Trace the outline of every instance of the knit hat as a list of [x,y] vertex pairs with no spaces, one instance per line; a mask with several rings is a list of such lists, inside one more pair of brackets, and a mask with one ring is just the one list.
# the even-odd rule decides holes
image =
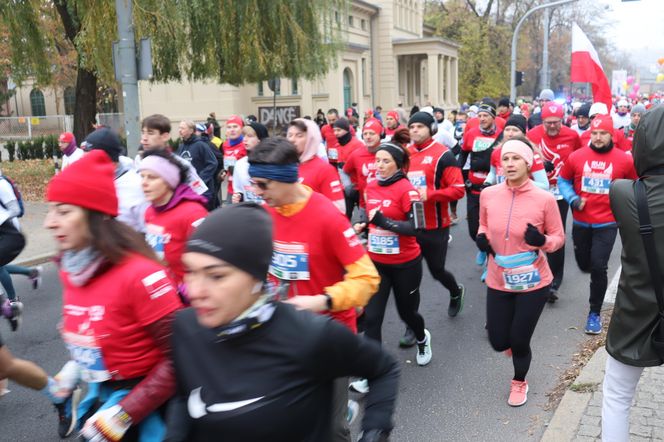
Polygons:
[[636,104],[631,110],[630,114],[632,115],[637,113],[643,115],[646,111],[646,107],[642,104]]
[[164,180],[171,189],[176,189],[180,183],[181,177],[180,169],[163,157],[156,155],[146,155],[141,161],[137,171],[149,170],[155,173]]
[[[187,242],[186,248],[187,252],[195,252],[209,255],[224,261],[262,281],[266,279],[273,252],[272,231],[272,220],[269,214],[258,204],[251,202],[238,203],[212,211],[197,228]],[[233,232],[233,235],[220,235],[219,232]]]
[[244,121],[240,117],[236,115],[231,115],[226,122],[227,126],[229,124],[236,124],[243,128],[244,124]]
[[338,118],[333,125],[333,128],[339,128],[348,131],[350,131],[350,125],[347,119],[343,118]]
[[616,107],[622,107],[620,106],[629,107],[629,105],[628,101],[624,99],[621,99],[617,102]]
[[396,120],[398,123],[400,120],[398,112],[393,110],[394,111],[388,111],[386,115],[389,116],[390,116]]
[[501,106],[505,107],[509,107],[511,104],[510,100],[508,97],[504,97],[500,99],[498,103],[498,107],[502,107]]
[[523,115],[517,114],[512,114],[505,123],[505,127],[511,126],[516,127],[525,135],[527,126],[527,119]]
[[610,115],[597,115],[592,122],[590,126],[590,131],[604,131],[609,132],[613,134],[614,127],[613,126],[613,121]]
[[589,103],[583,103],[575,112],[576,117],[584,117],[589,118],[589,114],[591,106],[591,104]]
[[262,140],[268,137],[269,135],[268,129],[263,124],[256,122],[251,121],[248,125],[253,129],[257,136],[259,140]]
[[468,109],[468,113],[469,117],[476,117],[479,109],[477,105],[471,105]]
[[490,114],[491,116],[495,118],[496,116],[496,109],[495,104],[486,102],[488,103],[481,103],[478,109],[478,114],[483,112],[486,113]]
[[74,140],[74,136],[73,133],[69,132],[65,132],[59,135],[59,142],[63,142],[70,143]]
[[601,102],[596,102],[591,105],[589,112],[589,117],[593,117],[595,115],[600,114],[604,115],[608,114],[608,110],[606,104],[605,104]]
[[362,132],[366,130],[371,130],[380,135],[381,134],[383,133],[383,128],[382,124],[378,119],[374,118],[369,118],[365,123],[363,127]]
[[532,167],[533,161],[534,156],[532,148],[522,141],[514,139],[510,139],[502,145],[501,156],[505,155],[507,153],[513,153],[518,155],[523,158],[529,167]]
[[115,167],[107,154],[99,150],[95,150],[86,154],[79,160],[73,163],[59,174],[53,177],[47,186],[46,197],[47,201],[70,204],[107,214],[114,217],[118,215],[118,201],[114,183]]
[[540,93],[538,99],[541,100],[545,100],[552,101],[555,99],[555,95],[553,91],[550,89],[543,89]]
[[195,126],[195,130],[202,133],[207,133],[206,126],[202,123],[197,123]]
[[561,118],[562,119],[564,115],[564,111],[562,106],[554,102],[550,102],[543,105],[542,106],[541,114],[541,118],[544,119],[551,117]]
[[110,158],[114,162],[119,162],[119,156],[122,154],[124,150],[119,137],[111,128],[103,127],[89,134],[85,140],[86,146],[86,150],[103,150]]
[[415,123],[420,123],[428,127],[432,133],[432,125],[434,124],[435,120],[432,114],[424,111],[420,111],[413,114],[410,118],[408,122],[408,127]]

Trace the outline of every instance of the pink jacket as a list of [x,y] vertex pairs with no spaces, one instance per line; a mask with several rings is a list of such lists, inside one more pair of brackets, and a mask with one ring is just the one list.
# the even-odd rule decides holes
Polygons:
[[[547,237],[545,243],[540,249],[549,253],[557,250],[564,245],[565,236],[559,211],[555,197],[550,193],[537,187],[530,179],[517,188],[507,186],[506,182],[486,188],[480,193],[480,225],[478,233],[485,233],[495,253],[499,255],[512,255],[539,249],[526,243],[524,236],[528,223],[532,224]],[[494,258],[490,256],[486,281],[487,286],[493,289],[504,291],[515,291],[505,288],[504,269],[496,264]],[[533,291],[550,284],[553,278],[544,253],[539,253],[533,265],[539,272],[541,280],[536,286],[524,291]]]

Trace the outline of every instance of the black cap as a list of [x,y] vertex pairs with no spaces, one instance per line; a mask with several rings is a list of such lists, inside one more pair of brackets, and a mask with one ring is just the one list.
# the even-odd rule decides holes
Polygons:
[[408,126],[414,123],[420,123],[430,128],[434,122],[434,117],[430,113],[422,111],[418,111],[413,114],[410,118],[408,122]]
[[591,107],[591,103],[583,103],[580,107],[576,109],[575,114],[576,117],[584,117],[589,118],[589,112]]
[[350,131],[350,125],[348,120],[344,118],[339,118],[333,123],[333,127],[335,128],[339,128],[348,131]]
[[[251,275],[259,281],[265,281],[273,252],[272,219],[265,209],[253,202],[244,202],[217,209],[210,213],[194,232],[187,242],[186,251],[201,253],[215,257]],[[232,232],[232,234],[219,235],[219,232]]]
[[254,121],[248,120],[248,124],[255,132],[260,141],[268,137],[269,135],[268,129],[262,124]]
[[518,127],[525,136],[526,133],[527,124],[527,120],[524,115],[519,114],[512,114],[505,123],[505,127],[509,126]]
[[510,99],[508,97],[504,97],[500,99],[498,103],[498,107],[504,106],[505,107],[510,107],[511,105]]
[[111,129],[107,127],[103,127],[96,130],[88,135],[85,140],[86,146],[86,150],[93,150],[97,149],[105,151],[113,162],[119,162],[119,156],[125,151],[121,144],[119,136]]

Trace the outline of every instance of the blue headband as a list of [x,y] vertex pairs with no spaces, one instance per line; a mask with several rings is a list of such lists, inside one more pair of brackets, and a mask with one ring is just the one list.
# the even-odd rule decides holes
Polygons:
[[253,178],[263,178],[285,183],[296,183],[299,177],[298,172],[298,163],[295,163],[280,165],[275,164],[249,163],[249,175]]

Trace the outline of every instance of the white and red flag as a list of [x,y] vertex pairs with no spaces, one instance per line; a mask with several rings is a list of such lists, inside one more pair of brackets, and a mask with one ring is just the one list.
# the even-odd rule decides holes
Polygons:
[[612,106],[612,98],[611,89],[607,78],[604,72],[596,50],[586,35],[575,22],[572,29],[572,50],[570,80],[572,82],[587,82],[592,84],[593,101],[605,103],[609,110]]

